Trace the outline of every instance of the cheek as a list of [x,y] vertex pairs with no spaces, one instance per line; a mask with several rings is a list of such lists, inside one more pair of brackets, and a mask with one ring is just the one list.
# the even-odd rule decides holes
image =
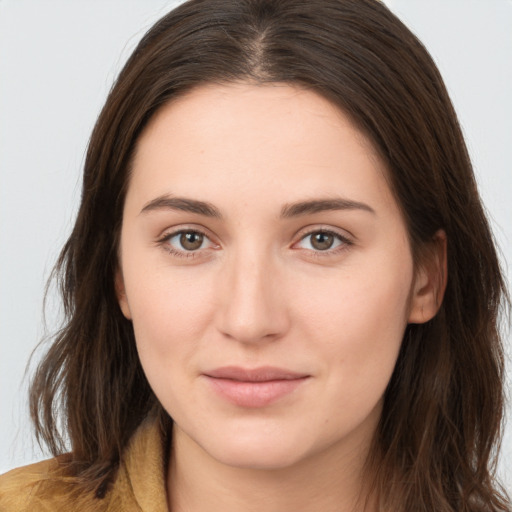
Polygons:
[[[301,294],[302,311],[308,313],[302,315],[303,328],[308,334],[309,339],[318,340],[317,350],[322,351],[322,359],[333,383],[332,390],[342,390],[344,400],[351,397],[355,403],[362,397],[366,397],[370,402],[378,399],[384,391],[393,371],[407,323],[408,298],[412,279],[412,263],[403,266],[394,264],[353,268],[340,274],[336,280],[337,286],[332,286],[322,293],[316,288],[307,296]],[[310,291],[314,283],[308,283]]]
[[137,347],[141,361],[150,379],[151,373],[161,367],[166,367],[170,364],[183,365],[191,358],[203,338],[204,331],[211,323],[213,315],[211,286],[200,271],[195,272],[177,271],[165,265],[138,265],[135,260],[133,265],[125,264],[125,284],[131,312]]

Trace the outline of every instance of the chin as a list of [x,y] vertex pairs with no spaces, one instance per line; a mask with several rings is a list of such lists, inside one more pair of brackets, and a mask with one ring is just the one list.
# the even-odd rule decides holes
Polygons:
[[303,448],[308,445],[305,439],[298,439],[289,432],[285,434],[278,432],[268,433],[264,435],[260,432],[255,433],[247,432],[230,433],[221,438],[217,436],[209,438],[206,443],[202,444],[203,449],[212,457],[220,463],[233,467],[256,470],[278,470],[293,466],[307,455]]
[[220,453],[210,453],[217,461],[225,465],[242,469],[255,470],[279,470],[288,468],[298,463],[302,455],[298,453],[296,447],[288,449],[269,444],[266,447],[256,446],[249,447],[245,446],[235,447],[231,447]]

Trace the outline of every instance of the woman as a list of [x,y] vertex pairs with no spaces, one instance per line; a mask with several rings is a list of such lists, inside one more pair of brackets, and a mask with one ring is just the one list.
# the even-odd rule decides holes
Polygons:
[[[509,504],[492,477],[492,455],[498,441],[503,405],[503,360],[496,322],[506,291],[457,120],[438,71],[417,39],[379,2],[367,0],[275,1],[193,0],[175,9],[149,30],[121,72],[93,131],[84,171],[82,201],[74,229],[58,262],[68,321],[38,369],[31,390],[31,407],[38,437],[49,445],[57,458],[9,473],[0,479],[0,505],[7,510],[183,510],[490,511],[508,510]],[[58,431],[55,406],[63,404],[65,432]],[[63,456],[62,434],[70,439],[71,451]]]

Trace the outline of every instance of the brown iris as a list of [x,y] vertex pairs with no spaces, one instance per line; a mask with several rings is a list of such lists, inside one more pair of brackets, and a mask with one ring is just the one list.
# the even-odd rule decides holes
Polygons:
[[326,250],[332,247],[334,240],[334,236],[329,233],[319,232],[311,235],[311,244],[315,249],[320,250]]
[[180,237],[180,243],[183,248],[190,251],[195,250],[200,248],[203,243],[204,237],[201,233],[193,232],[183,232]]

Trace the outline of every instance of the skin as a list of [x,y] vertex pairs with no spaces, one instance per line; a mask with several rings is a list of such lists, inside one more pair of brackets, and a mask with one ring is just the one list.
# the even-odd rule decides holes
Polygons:
[[[394,368],[406,324],[429,321],[437,312],[440,265],[414,266],[404,221],[386,179],[387,171],[366,137],[332,103],[313,93],[285,84],[259,85],[241,83],[201,86],[160,109],[139,139],[124,209],[117,288],[121,311],[132,320],[141,364],[156,395],[175,422],[167,486],[169,507],[174,511],[310,511],[312,502],[322,512],[363,510],[356,498],[366,495],[361,471],[381,413],[383,395]],[[237,406],[215,392],[203,373],[228,364],[250,368],[271,365],[309,375],[295,391],[266,406],[254,408]],[[366,205],[279,217],[284,206],[295,202],[338,198]],[[171,208],[168,197],[188,198],[211,203],[223,218]],[[198,248],[187,251],[176,231],[204,232]],[[317,234],[322,229],[337,233],[329,239]],[[333,243],[328,249],[317,241]]]

